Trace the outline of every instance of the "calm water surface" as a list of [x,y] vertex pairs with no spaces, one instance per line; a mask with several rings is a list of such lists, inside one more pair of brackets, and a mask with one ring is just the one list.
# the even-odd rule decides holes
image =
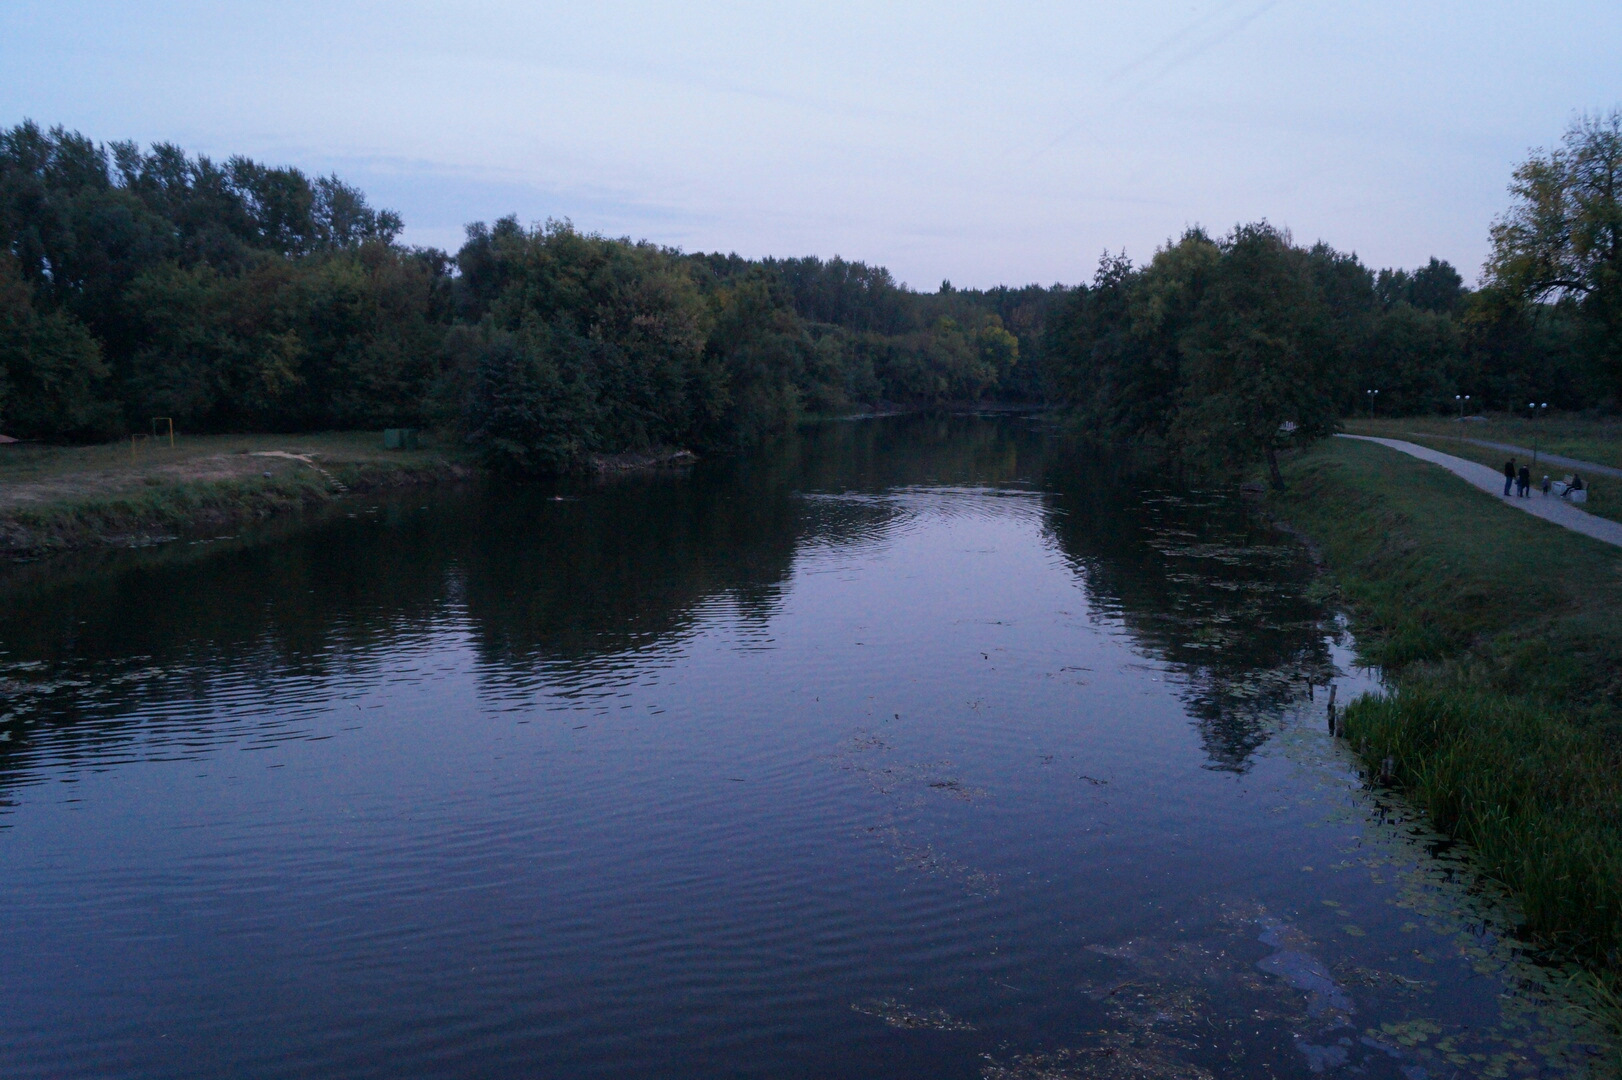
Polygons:
[[6,1077],[1101,1077],[1554,1075],[1583,1058],[1582,1038],[1498,931],[1503,918],[1467,894],[1468,878],[1389,802],[1366,790],[1324,728],[1327,684],[1344,700],[1365,687],[1296,547],[1217,495],[1122,489],[1063,457],[1030,419],[908,419],[825,425],[757,458],[577,491],[415,493],[277,533],[172,545],[85,565],[16,567],[0,584],[0,1069]]

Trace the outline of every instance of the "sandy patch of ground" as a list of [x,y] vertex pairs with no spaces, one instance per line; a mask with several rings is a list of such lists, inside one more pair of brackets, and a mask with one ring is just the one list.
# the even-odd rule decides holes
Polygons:
[[112,497],[168,485],[225,482],[266,476],[277,478],[297,470],[314,470],[340,488],[329,469],[372,461],[394,465],[420,463],[439,456],[429,451],[385,451],[377,433],[345,433],[308,436],[208,436],[183,438],[172,448],[161,442],[124,443],[85,447],[47,447],[22,444],[0,448],[0,511]]

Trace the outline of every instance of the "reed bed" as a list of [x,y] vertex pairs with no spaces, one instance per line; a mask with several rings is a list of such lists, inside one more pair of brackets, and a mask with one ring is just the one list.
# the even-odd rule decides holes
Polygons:
[[1386,776],[1446,834],[1468,843],[1480,872],[1516,896],[1530,936],[1557,956],[1582,964],[1589,1001],[1622,1038],[1622,567],[1622,551],[1506,507],[1444,471],[1377,445],[1330,439],[1288,463],[1289,490],[1269,499],[1268,510],[1311,540],[1353,621],[1363,659],[1383,666],[1394,692],[1348,705],[1344,730],[1373,776]]

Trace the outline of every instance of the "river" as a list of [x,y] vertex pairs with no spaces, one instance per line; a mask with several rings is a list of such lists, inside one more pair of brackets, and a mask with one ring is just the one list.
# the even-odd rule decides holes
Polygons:
[[1326,702],[1372,689],[1301,548],[1222,494],[1132,487],[1064,452],[1037,418],[960,416],[828,422],[750,457],[597,485],[459,488],[349,504],[323,518],[98,558],[14,567],[0,579],[0,1069],[5,1077],[618,1077],[972,1078],[1353,1076],[1404,1077],[1562,1075],[1582,1062],[1589,1033],[1515,944],[1511,914],[1391,797],[1367,787],[1326,724]]

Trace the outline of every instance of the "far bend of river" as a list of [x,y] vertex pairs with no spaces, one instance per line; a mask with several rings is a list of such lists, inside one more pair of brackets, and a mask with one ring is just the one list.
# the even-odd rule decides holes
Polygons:
[[1470,890],[1470,877],[1380,793],[1367,791],[1325,726],[1326,685],[1344,700],[1368,688],[1294,541],[1261,528],[1225,495],[1126,489],[1060,453],[1034,418],[911,418],[821,424],[755,457],[586,488],[413,492],[248,536],[5,571],[0,586],[0,1075],[7,1077],[998,1078],[1563,1075],[1585,1052],[1583,1036]]

